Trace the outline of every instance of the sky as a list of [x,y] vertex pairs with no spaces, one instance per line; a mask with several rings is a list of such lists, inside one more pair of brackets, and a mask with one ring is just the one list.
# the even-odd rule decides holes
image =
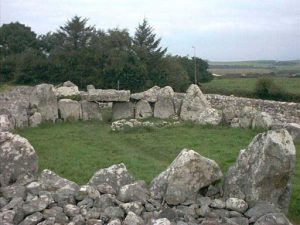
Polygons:
[[278,60],[287,60],[300,59],[300,0],[146,0],[26,0],[0,0],[0,25],[17,21],[31,27],[36,34],[44,34],[50,31],[55,31],[76,15],[89,19],[88,23],[99,29],[106,30],[110,28],[126,28],[133,35],[137,26],[146,17],[158,37],[162,38],[161,45],[168,48],[168,52],[174,55],[193,56],[195,47],[197,56],[210,61],[261,60],[259,59]]

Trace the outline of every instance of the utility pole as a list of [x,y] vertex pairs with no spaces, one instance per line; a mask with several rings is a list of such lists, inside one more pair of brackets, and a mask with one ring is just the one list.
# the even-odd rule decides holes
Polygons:
[[196,47],[192,46],[192,47],[194,50],[194,80],[195,84],[197,84],[197,80],[196,67]]

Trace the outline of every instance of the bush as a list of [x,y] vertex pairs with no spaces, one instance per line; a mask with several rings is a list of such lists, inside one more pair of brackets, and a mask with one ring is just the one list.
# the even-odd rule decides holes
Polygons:
[[264,77],[258,79],[255,86],[255,93],[259,98],[264,99],[281,100],[285,100],[287,95],[286,91],[282,89],[283,88],[275,84],[273,80],[270,78]]

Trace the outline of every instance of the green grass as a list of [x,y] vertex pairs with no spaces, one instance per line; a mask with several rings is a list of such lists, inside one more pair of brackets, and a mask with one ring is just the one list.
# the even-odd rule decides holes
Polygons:
[[0,83],[0,92],[8,91],[11,87],[11,85],[2,83]]
[[[225,78],[223,79],[215,79],[208,83],[203,83],[202,86],[208,91],[212,91],[217,92],[218,90],[221,91],[226,91],[229,93],[227,94],[233,93],[233,94],[237,92],[253,92],[255,89],[255,84],[257,80],[257,78]],[[293,94],[295,94],[300,95],[300,78],[293,78],[275,77],[277,78],[272,78],[277,85],[282,87],[285,90]]]
[[[174,127],[155,129],[135,129],[124,132],[112,132],[108,123],[92,121],[94,122],[83,122],[54,124],[45,124],[38,128],[29,128],[16,131],[21,135],[26,137],[34,147],[38,154],[39,158],[39,166],[40,170],[47,168],[54,171],[60,175],[81,184],[85,184],[96,170],[118,163],[124,162],[130,172],[134,175],[136,179],[142,179],[149,182],[169,165],[183,148],[193,149],[206,157],[216,160],[224,173],[234,163],[240,150],[246,147],[252,139],[259,131],[235,129],[227,127],[212,127],[187,124]],[[298,162],[293,180],[293,192],[290,210],[290,217],[295,221],[300,222],[300,165]],[[297,149],[300,150],[300,144],[297,144]],[[299,154],[296,160],[300,160]]]

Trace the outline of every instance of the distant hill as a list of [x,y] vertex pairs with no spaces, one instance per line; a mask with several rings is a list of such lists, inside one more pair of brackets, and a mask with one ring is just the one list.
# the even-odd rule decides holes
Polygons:
[[223,61],[225,62],[219,61],[208,61],[209,65],[209,71],[217,75],[221,75],[226,77],[245,76],[249,77],[253,76],[257,77],[258,76],[263,76],[267,75],[274,76],[300,76],[300,60],[279,61],[273,60],[257,60],[253,61]]

